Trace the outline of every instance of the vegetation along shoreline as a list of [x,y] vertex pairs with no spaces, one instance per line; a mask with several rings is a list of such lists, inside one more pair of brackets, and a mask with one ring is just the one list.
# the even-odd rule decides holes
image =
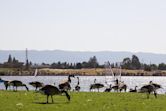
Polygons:
[[[37,68],[38,72],[38,76],[66,76],[72,74],[80,76],[106,76],[106,64],[99,64],[96,56],[90,57],[88,61],[80,62],[76,63],[58,62],[54,62],[51,64],[44,63],[38,64],[28,60],[27,58],[25,62],[21,62],[11,55],[9,55],[8,59],[6,62],[2,63],[0,63],[0,76],[34,76],[35,71]],[[120,68],[122,77],[123,76],[166,76],[166,65],[165,63],[155,64],[149,64],[141,63],[139,59],[136,55],[134,55],[130,58],[128,57],[124,58],[122,62],[110,63],[109,61],[109,66],[115,73],[119,73],[118,70]]]

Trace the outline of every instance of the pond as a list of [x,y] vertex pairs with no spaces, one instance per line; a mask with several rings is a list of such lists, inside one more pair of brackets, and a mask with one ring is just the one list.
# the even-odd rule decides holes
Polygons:
[[[158,93],[163,94],[165,94],[166,92],[166,77],[160,76],[127,76],[122,76],[121,80],[123,81],[127,84],[128,88],[128,91],[131,88],[135,88],[133,87],[138,86],[138,89],[142,86],[149,83],[149,81],[153,81],[155,83],[161,84],[163,88],[158,90]],[[44,83],[45,84],[50,84],[58,86],[59,83],[63,80],[69,78],[66,76],[36,76],[38,77],[30,76],[0,76],[2,79],[7,80],[19,80],[26,84],[29,88],[30,90],[34,90],[34,88],[27,83],[34,81],[39,81]],[[103,92],[106,87],[109,87],[108,84],[105,83],[105,81],[110,84],[114,84],[111,78],[113,77],[107,76],[78,76],[80,79],[80,84],[81,90],[79,91],[83,91],[85,92],[89,91],[89,86],[94,83],[94,79],[97,79],[96,83],[101,83],[105,85],[105,87],[99,90]],[[71,86],[73,90],[76,85],[77,85],[77,78],[72,78],[71,81],[72,79]],[[4,84],[1,83],[0,85],[0,89],[5,89]],[[20,87],[19,90],[23,90],[25,89]]]

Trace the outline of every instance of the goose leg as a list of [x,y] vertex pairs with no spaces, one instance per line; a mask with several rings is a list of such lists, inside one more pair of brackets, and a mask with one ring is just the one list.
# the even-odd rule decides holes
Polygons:
[[47,95],[47,102],[48,104],[49,95]]
[[149,99],[150,93],[149,91],[147,94],[147,99]]
[[155,90],[154,93],[155,98],[157,98],[157,94]]
[[53,96],[51,94],[52,103],[54,103],[53,98]]
[[120,93],[122,90],[123,89],[120,89]]
[[6,91],[8,88],[8,84],[5,84]]

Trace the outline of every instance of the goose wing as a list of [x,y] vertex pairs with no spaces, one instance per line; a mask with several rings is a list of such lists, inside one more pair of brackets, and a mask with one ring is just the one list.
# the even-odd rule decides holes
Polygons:
[[161,85],[155,83],[151,84],[156,88],[158,88],[156,89],[162,88]]
[[147,85],[145,85],[141,87],[140,92],[151,92],[155,90],[155,87],[153,85],[149,84]]

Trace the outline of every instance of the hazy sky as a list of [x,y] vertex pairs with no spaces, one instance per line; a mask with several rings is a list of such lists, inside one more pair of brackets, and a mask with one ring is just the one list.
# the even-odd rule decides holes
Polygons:
[[99,51],[103,50],[118,51],[147,52],[166,53],[166,0],[0,0],[0,49],[7,50],[5,49],[11,50],[24,49],[26,48],[31,49],[44,50],[48,49],[49,50],[60,49],[64,50],[87,51]]

